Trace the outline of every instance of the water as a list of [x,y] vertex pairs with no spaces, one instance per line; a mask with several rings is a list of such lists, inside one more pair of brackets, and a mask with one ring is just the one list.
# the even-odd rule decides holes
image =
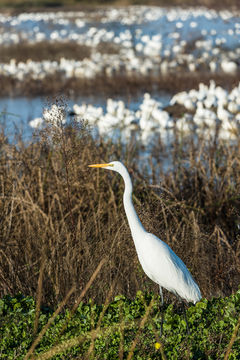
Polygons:
[[[168,62],[172,64],[171,71],[177,66],[171,63],[175,59],[181,64],[188,61],[191,66],[198,62],[206,65],[212,61],[217,69],[221,68],[222,60],[233,60],[239,70],[240,38],[240,17],[239,12],[232,13],[228,11],[219,12],[203,8],[188,8],[190,9],[150,7],[137,7],[119,8],[115,9],[111,7],[90,12],[60,12],[28,13],[11,16],[0,14],[0,44],[10,44],[28,41],[33,43],[41,41],[56,42],[64,42],[69,41],[92,46],[93,53],[97,44],[104,42],[118,44],[121,50],[122,59],[128,64],[133,60],[132,56],[138,56],[160,61],[167,58]],[[0,118],[11,141],[15,140],[13,134],[18,130],[23,134],[23,139],[27,141],[32,135],[32,129],[28,124],[32,119],[42,117],[43,108],[51,103],[51,99],[43,97],[29,98],[20,97],[16,98],[0,98]],[[95,107],[101,106],[105,112],[107,99],[100,96],[70,98],[65,100],[70,111],[75,103],[79,105],[83,103],[91,104]],[[142,102],[143,94],[130,98],[119,97],[130,110],[136,111]],[[171,95],[167,94],[157,94],[151,93],[151,97],[163,103],[163,107],[168,105]],[[192,44],[190,53],[187,45]],[[14,72],[8,75],[14,77]]]
[[[32,140],[31,139],[34,130],[28,125],[30,121],[36,118],[42,117],[43,111],[44,108],[49,107],[49,104],[54,103],[54,98],[48,97],[36,97],[32,98],[20,97],[14,98],[8,97],[10,98],[0,98],[0,121],[4,127],[6,135],[8,136],[10,141],[14,141],[15,132],[21,132],[24,141]],[[70,113],[74,104],[80,105],[84,103],[93,105],[95,107],[102,107],[104,112],[106,111],[106,104],[107,98],[99,96],[90,96],[86,97],[82,96],[81,97],[65,98],[67,109]],[[115,100],[123,100],[128,108],[134,111],[138,110],[139,106],[142,102],[143,98],[143,94],[130,99],[122,96],[115,97]],[[151,97],[163,104],[163,106],[167,106],[171,98],[171,94],[161,93],[159,94],[153,93]]]

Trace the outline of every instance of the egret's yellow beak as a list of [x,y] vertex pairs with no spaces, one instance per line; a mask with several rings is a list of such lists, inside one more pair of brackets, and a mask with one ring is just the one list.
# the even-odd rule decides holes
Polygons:
[[113,166],[113,164],[110,164],[106,163],[104,164],[96,164],[88,165],[88,167],[100,168],[109,166]]

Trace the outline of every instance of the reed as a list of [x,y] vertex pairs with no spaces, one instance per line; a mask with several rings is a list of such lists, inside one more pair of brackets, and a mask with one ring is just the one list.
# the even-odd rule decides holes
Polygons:
[[[216,84],[230,90],[239,84],[240,78],[240,73],[233,75],[221,73],[210,74],[207,68],[197,72],[191,73],[183,68],[166,75],[160,74],[157,77],[154,73],[147,76],[135,74],[120,73],[109,77],[103,72],[97,75],[94,79],[90,79],[74,77],[68,78],[58,73],[46,76],[41,81],[27,76],[20,81],[10,76],[1,75],[0,80],[2,85],[0,89],[0,96],[45,96],[49,96],[61,94],[68,96],[84,96],[101,95],[105,97],[121,96],[121,95],[134,98],[140,93],[140,89],[144,89],[145,92],[157,91],[165,91],[171,93],[175,93],[181,91],[188,91],[193,88],[197,88],[200,82],[208,85],[210,79],[214,80]],[[62,45],[62,52],[66,53],[65,45]],[[182,111],[181,107],[177,107],[177,112]],[[38,52],[33,56],[38,56]],[[43,54],[48,51],[46,49]]]
[[[72,124],[63,124],[59,127],[49,125],[45,131],[37,136],[32,144],[19,143],[15,145],[9,144],[3,135],[0,140],[1,161],[0,166],[0,214],[1,220],[0,295],[21,293],[35,296],[37,288],[41,288],[41,302],[56,307],[63,299],[70,287],[75,286],[76,290],[71,298],[72,304],[77,303],[86,285],[102,259],[106,259],[107,266],[102,266],[100,278],[88,290],[85,299],[93,298],[98,302],[104,303],[106,295],[114,282],[113,297],[121,293],[132,299],[139,289],[156,291],[157,287],[146,277],[139,265],[122,204],[123,183],[119,177],[100,170],[93,174],[88,169],[88,164],[119,159],[127,165],[134,182],[134,200],[137,211],[145,227],[168,243],[186,264],[199,284],[204,296],[226,296],[237,290],[240,270],[239,257],[240,252],[239,231],[239,191],[240,153],[239,140],[234,144],[203,140],[192,142],[190,138],[181,139],[177,133],[171,148],[159,143],[152,144],[151,157],[153,165],[149,170],[149,163],[144,163],[141,158],[140,146],[135,143],[128,147],[100,139],[94,140],[86,123],[73,122]],[[173,167],[167,172],[162,171],[162,162],[168,155]],[[44,258],[44,270],[40,270]]]

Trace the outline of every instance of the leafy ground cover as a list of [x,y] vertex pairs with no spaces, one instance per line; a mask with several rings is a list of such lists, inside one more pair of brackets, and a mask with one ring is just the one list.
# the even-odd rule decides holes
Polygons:
[[[225,298],[214,298],[208,301],[204,299],[195,306],[190,305],[187,310],[187,316],[191,333],[186,334],[186,324],[180,309],[171,304],[165,305],[164,335],[160,337],[160,323],[159,300],[150,293],[144,293],[138,292],[135,298],[131,300],[123,296],[116,296],[112,302],[99,305],[91,301],[87,303],[81,302],[73,314],[70,309],[66,308],[56,316],[53,323],[46,328],[47,324],[53,315],[53,310],[43,306],[37,315],[36,310],[36,305],[33,298],[20,295],[14,297],[6,296],[0,300],[1,342],[0,349],[1,359],[28,359],[27,352],[35,339],[35,346],[33,359],[122,359],[227,359],[240,359],[240,338],[235,331],[240,324],[240,289],[235,294]],[[38,323],[37,330],[34,334],[34,325],[36,319],[38,315]],[[44,326],[46,331],[42,333]]]

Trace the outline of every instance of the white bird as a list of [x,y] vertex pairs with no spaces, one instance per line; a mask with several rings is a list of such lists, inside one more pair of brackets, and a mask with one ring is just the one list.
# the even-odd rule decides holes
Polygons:
[[32,119],[29,123],[30,127],[34,128],[38,128],[37,129],[41,127],[42,126],[44,121],[43,120],[41,117],[36,118]]
[[132,200],[132,192],[133,188],[130,176],[125,166],[120,161],[114,161],[109,163],[88,165],[89,167],[102,168],[118,172],[122,177],[125,184],[125,188],[123,198],[124,207],[139,260],[146,275],[152,280],[160,286],[160,293],[163,306],[163,300],[162,287],[189,302],[193,302],[194,304],[201,299],[201,293],[197,284],[193,279],[189,271],[183,262],[173,251],[168,245],[153,234],[146,231],[141,222],[134,208]]
[[237,73],[238,67],[237,63],[233,61],[230,61],[226,59],[222,61],[221,66],[222,69],[225,73],[235,75]]
[[224,105],[221,101],[218,105],[217,111],[217,115],[218,119],[222,121],[223,122],[227,122],[232,119],[233,115],[227,110],[224,107]]

